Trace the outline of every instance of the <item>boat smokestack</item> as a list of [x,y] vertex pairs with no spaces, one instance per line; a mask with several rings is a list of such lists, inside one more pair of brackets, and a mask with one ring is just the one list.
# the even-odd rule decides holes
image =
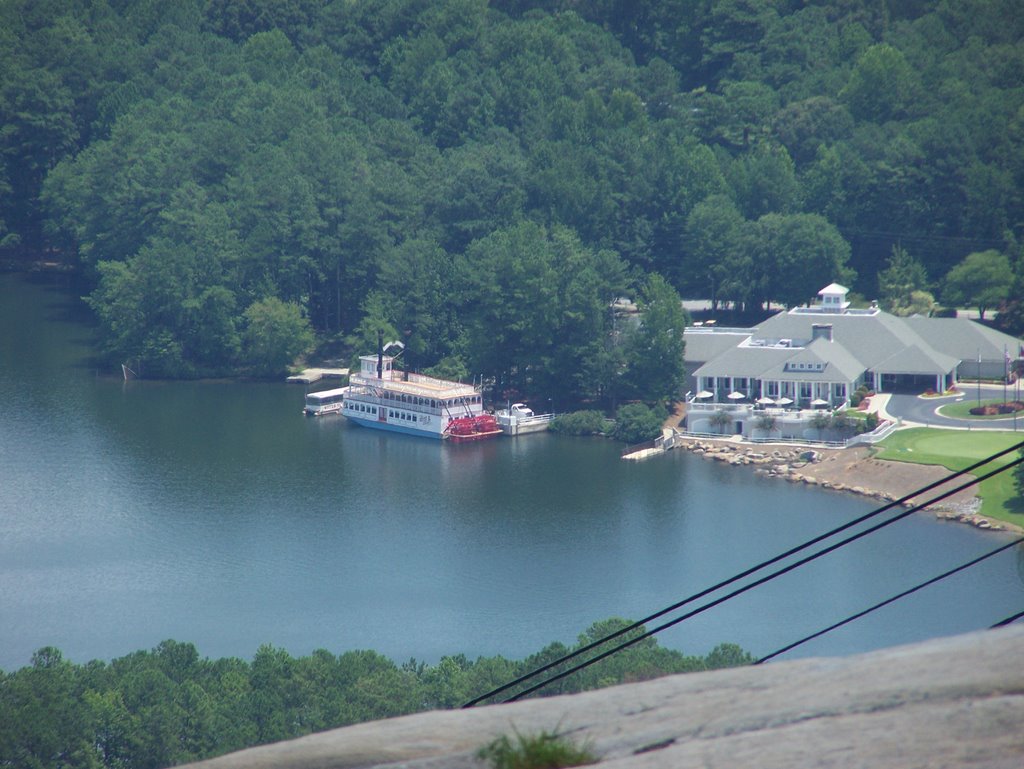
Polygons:
[[383,366],[383,331],[378,329],[378,348],[377,371],[377,378],[382,380]]

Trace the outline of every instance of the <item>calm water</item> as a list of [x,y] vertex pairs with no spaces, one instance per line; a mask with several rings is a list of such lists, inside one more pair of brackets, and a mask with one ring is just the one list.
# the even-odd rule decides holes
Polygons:
[[[128,382],[89,363],[91,331],[77,316],[74,294],[59,277],[33,281],[0,274],[0,669],[21,668],[37,648],[53,644],[76,662],[120,656],[170,638],[194,642],[203,656],[250,656],[265,642],[301,655],[321,646],[334,652],[371,647],[401,662],[412,656],[432,662],[444,654],[524,656],[555,640],[569,643],[593,621],[613,616],[640,617],[871,508],[858,498],[791,486],[675,452],[640,464],[622,462],[612,442],[541,435],[458,446],[350,427],[341,417],[303,418],[301,387],[270,384]],[[659,636],[665,645],[702,654],[722,640],[763,654],[1006,541],[921,515]],[[988,626],[1024,606],[1021,557],[1011,552],[791,654],[841,654]]]

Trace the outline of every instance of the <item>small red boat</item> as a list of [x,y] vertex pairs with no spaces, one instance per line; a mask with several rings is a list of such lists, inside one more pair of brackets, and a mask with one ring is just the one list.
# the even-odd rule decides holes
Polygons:
[[446,438],[454,442],[464,442],[475,441],[494,437],[503,433],[495,417],[489,413],[475,416],[458,417],[450,421],[445,431]]

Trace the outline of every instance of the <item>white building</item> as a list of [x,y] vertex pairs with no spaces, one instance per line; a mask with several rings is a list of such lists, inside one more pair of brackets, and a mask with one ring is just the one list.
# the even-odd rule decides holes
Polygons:
[[687,427],[700,432],[709,412],[723,407],[736,413],[736,432],[748,432],[744,417],[758,401],[797,408],[838,407],[848,403],[851,394],[862,384],[877,392],[942,392],[963,378],[1002,378],[1007,356],[1018,357],[1021,341],[970,320],[953,318],[897,317],[875,308],[850,309],[846,287],[833,283],[820,291],[821,304],[780,312],[753,329],[694,327],[686,329],[686,358],[698,404]]

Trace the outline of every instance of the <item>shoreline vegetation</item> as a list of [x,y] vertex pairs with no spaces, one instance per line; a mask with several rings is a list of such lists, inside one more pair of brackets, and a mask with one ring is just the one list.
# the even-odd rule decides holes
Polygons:
[[[674,393],[683,377],[671,353],[683,344],[678,298],[711,298],[712,311],[750,318],[804,303],[834,279],[852,287],[851,300],[906,314],[970,305],[1015,332],[1024,328],[1020,220],[1021,154],[1019,66],[1022,20],[1002,3],[967,3],[968,11],[930,2],[898,8],[867,2],[641,4],[482,0],[276,3],[185,0],[175,3],[44,3],[16,0],[0,6],[8,53],[0,90],[6,120],[0,142],[0,260],[26,258],[80,269],[101,352],[109,365],[128,364],[144,378],[196,379],[229,375],[274,376],[303,356],[346,357],[371,347],[379,329],[403,341],[416,366],[462,368],[541,402],[656,401]],[[619,298],[642,308],[642,325],[606,309]]]

